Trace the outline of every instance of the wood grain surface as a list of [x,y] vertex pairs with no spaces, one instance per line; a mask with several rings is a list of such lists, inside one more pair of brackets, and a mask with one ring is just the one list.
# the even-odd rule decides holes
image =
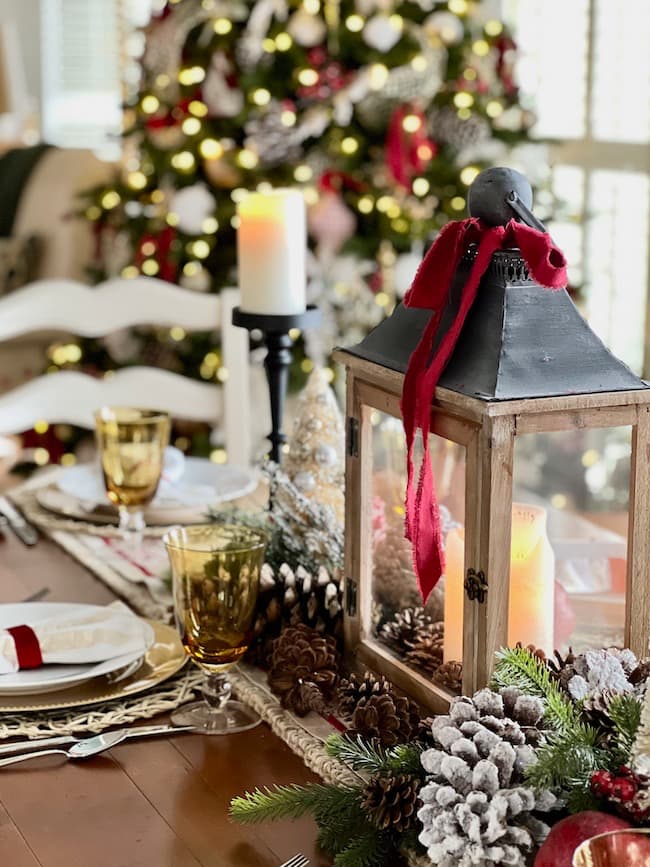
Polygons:
[[[264,723],[252,731],[221,737],[190,735],[125,742],[111,751],[83,762],[64,762],[62,758],[50,757],[0,771],[0,864],[7,867],[233,867],[277,867],[299,851],[310,858],[310,867],[326,867],[332,863],[316,849],[316,826],[310,819],[243,827],[230,822],[227,813],[230,798],[258,786],[308,782],[318,780]],[[104,604],[114,597],[105,586],[46,538],[29,550],[9,533],[0,538],[0,603],[18,602],[47,587],[45,600]]]

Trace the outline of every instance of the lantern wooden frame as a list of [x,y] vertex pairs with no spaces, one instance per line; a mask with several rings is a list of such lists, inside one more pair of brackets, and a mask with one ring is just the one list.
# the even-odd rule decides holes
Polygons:
[[[647,655],[650,621],[650,389],[641,389],[512,400],[484,401],[439,386],[432,408],[432,432],[466,447],[465,516],[465,570],[486,576],[488,590],[483,600],[465,598],[463,632],[463,694],[469,694],[489,683],[496,651],[507,644],[513,472],[515,437],[521,434],[632,426],[628,536],[625,632],[626,644],[639,656]],[[423,704],[438,712],[444,710],[453,696],[390,654],[380,643],[367,634],[364,625],[370,622],[372,563],[371,493],[372,471],[371,411],[378,410],[398,418],[404,374],[340,349],[334,357],[346,367],[347,458],[346,469],[345,619],[344,624],[345,645],[349,660],[383,674]]]

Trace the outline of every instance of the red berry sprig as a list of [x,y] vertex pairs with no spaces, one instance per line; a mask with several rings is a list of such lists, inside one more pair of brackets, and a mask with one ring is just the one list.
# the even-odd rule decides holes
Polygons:
[[650,797],[648,791],[648,780],[640,776],[626,766],[621,766],[615,774],[609,771],[602,769],[593,773],[590,779],[590,787],[592,792],[596,797],[606,800],[616,806],[618,812],[623,813],[637,823],[644,823],[650,816]]

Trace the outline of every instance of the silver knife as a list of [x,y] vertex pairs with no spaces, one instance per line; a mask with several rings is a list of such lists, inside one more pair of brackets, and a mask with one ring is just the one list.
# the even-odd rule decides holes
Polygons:
[[[85,739],[71,735],[57,736],[20,741],[0,746],[0,756],[7,756],[40,749],[45,746],[53,746],[77,743]],[[197,730],[192,726],[156,725],[158,726],[137,726],[132,728],[117,730],[124,733],[126,739],[195,731]]]
[[9,526],[22,542],[29,546],[35,545],[39,538],[36,529],[26,521],[22,515],[10,502],[6,497],[0,495],[0,512],[5,518]]

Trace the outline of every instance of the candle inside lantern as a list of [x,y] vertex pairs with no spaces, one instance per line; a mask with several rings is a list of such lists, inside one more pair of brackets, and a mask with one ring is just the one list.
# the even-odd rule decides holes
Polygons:
[[241,310],[248,313],[283,315],[297,314],[305,311],[307,234],[306,229],[306,212],[304,198],[299,190],[278,189],[263,193],[250,193],[238,204],[238,266]]
[[[531,644],[550,653],[553,649],[555,565],[554,553],[546,532],[546,511],[541,507],[513,503],[509,592],[508,645],[513,647],[518,641],[525,645]],[[464,530],[456,527],[448,533],[445,546],[446,564],[444,622],[444,661],[463,660],[463,618],[464,592]]]

